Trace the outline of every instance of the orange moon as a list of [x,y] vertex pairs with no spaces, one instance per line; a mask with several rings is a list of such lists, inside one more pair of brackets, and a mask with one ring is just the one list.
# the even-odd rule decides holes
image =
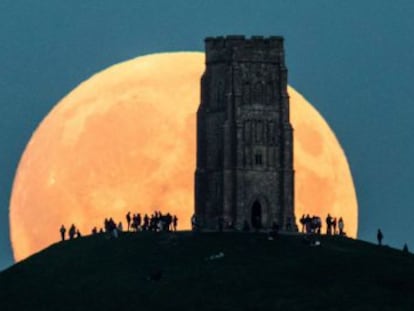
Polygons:
[[[199,52],[155,54],[136,58],[110,67],[83,82],[59,102],[43,120],[32,136],[21,158],[14,181],[10,204],[10,233],[15,259],[20,260],[59,240],[59,228],[63,223],[68,228],[73,222],[83,234],[89,234],[93,226],[102,227],[104,218],[109,217],[125,222],[126,212],[152,213],[155,209],[178,215],[180,229],[189,229],[194,206],[193,197],[193,185],[195,165],[195,114],[199,104],[200,92],[200,78],[204,70],[204,54]],[[324,219],[327,213],[344,218],[345,230],[349,236],[355,237],[357,232],[357,201],[352,178],[346,157],[332,130],[318,112],[297,92],[289,86],[292,122],[294,130],[295,203],[297,221],[303,213],[319,215]]]

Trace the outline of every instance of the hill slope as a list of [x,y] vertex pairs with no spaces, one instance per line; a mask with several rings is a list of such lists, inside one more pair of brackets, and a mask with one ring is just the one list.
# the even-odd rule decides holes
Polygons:
[[270,242],[264,234],[232,233],[217,233],[193,234],[188,232],[172,233],[149,233],[128,233],[117,239],[109,239],[102,235],[88,237],[56,244],[0,273],[0,310],[318,310],[414,310],[414,256],[395,250],[341,237],[322,237],[321,246],[311,247],[302,242],[302,236],[282,236]]

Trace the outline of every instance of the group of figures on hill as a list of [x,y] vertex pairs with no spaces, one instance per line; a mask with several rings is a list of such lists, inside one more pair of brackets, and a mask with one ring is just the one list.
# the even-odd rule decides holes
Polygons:
[[[163,231],[169,232],[170,231],[177,231],[178,219],[176,215],[171,215],[170,213],[164,214],[159,211],[149,216],[146,214],[142,217],[139,213],[131,215],[130,211],[126,214],[127,230],[135,232],[146,231],[160,232]],[[106,218],[104,221],[104,226],[98,230],[98,228],[94,227],[91,232],[94,235],[103,233],[107,233],[111,237],[117,238],[121,232],[124,232],[124,228],[122,222],[117,223],[111,218]],[[73,224],[69,227],[68,231],[63,224],[60,228],[61,241],[66,240],[66,233],[68,233],[68,239],[80,238],[82,235],[78,228]]]
[[[131,211],[126,214],[127,231],[137,232],[146,231],[159,232],[163,231],[166,232],[177,231],[178,221],[177,216],[169,213],[165,214],[157,211],[150,215],[145,214],[142,218],[140,213],[131,215]],[[312,216],[308,215],[304,215],[300,218],[301,232],[306,234],[307,236],[320,235],[322,230],[322,219],[318,216]],[[117,223],[111,218],[104,219],[104,226],[98,230],[95,226],[91,232],[93,235],[106,233],[108,237],[118,238],[119,234],[124,231],[122,222]],[[326,235],[338,235],[345,236],[344,223],[342,216],[338,219],[328,214],[325,220],[326,226]],[[73,224],[67,229],[63,224],[60,229],[61,240],[80,238],[82,235],[79,229]],[[269,232],[269,239],[273,239],[277,237],[279,231],[279,227],[275,222]],[[382,231],[378,228],[377,235],[378,245],[382,245],[383,237]],[[198,231],[198,228],[195,216],[191,219],[193,231]],[[242,230],[246,232],[250,231],[250,226],[246,220]],[[403,250],[408,253],[408,247],[405,243]],[[219,231],[223,231],[223,226],[220,221]],[[316,242],[311,238],[312,245]],[[227,229],[233,229],[231,226]]]
[[[76,237],[81,237],[81,232],[80,234],[79,228],[78,230],[74,224],[72,224],[69,229],[68,231],[68,235],[69,239],[73,239]],[[64,241],[66,238],[66,234],[67,230],[63,224],[60,228],[60,232],[62,241]]]
[[[301,230],[302,233],[311,234],[321,234],[322,226],[322,221],[320,217],[315,215],[311,217],[308,213],[308,215],[304,215],[300,218]],[[337,217],[332,217],[329,213],[325,219],[326,225],[326,235],[338,235],[345,236],[346,234],[344,230],[344,221],[341,216],[337,221]]]
[[131,215],[130,211],[126,214],[126,218],[128,231],[131,230],[136,232],[141,231],[153,231],[157,232],[162,231],[177,231],[178,219],[176,215],[172,215],[169,213],[163,214],[159,211],[155,211],[150,217],[146,214],[142,217],[140,213]]

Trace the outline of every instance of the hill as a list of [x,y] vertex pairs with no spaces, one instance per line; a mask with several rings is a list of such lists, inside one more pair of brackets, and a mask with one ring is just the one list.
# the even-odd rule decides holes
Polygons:
[[103,234],[55,244],[0,273],[0,310],[195,310],[410,310],[414,310],[414,256],[396,250],[342,237],[322,237],[320,246],[312,247],[304,243],[301,236],[282,236],[270,242],[265,234],[241,233],[214,233],[194,234],[189,232],[167,233],[127,233],[116,239],[108,239]]

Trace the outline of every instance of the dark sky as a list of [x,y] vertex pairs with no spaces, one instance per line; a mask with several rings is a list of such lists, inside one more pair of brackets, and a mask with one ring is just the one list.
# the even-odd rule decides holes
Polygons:
[[[406,242],[414,250],[413,202],[414,168],[414,83],[414,2],[409,0],[336,1],[332,0],[261,1],[241,0],[214,1],[200,0],[119,1],[101,0],[76,1],[50,0],[34,1],[0,0],[0,219],[0,270],[12,264],[12,255],[9,241],[8,208],[13,178],[20,157],[33,131],[58,100],[91,75],[115,63],[149,53],[171,51],[203,51],[203,37],[230,34],[261,35],[281,35],[285,36],[289,83],[304,95],[322,114],[335,132],[348,157],[356,187],[359,205],[359,238],[373,242],[378,226],[383,229],[386,244],[400,248]],[[34,219],[32,226],[43,226]]]

